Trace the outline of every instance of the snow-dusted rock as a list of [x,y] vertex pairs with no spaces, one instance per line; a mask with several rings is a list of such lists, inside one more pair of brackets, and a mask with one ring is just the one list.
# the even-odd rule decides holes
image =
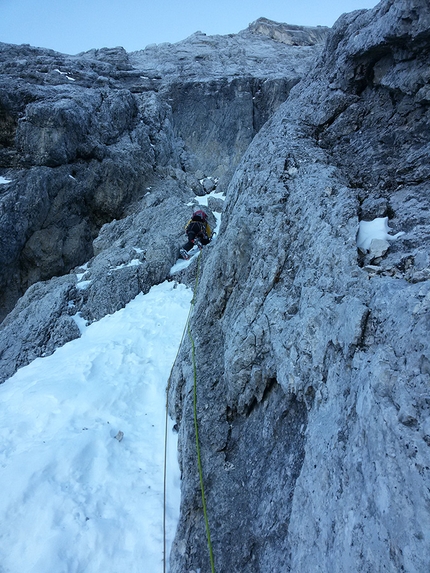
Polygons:
[[380,258],[384,256],[387,252],[389,248],[390,244],[387,240],[377,238],[372,240],[369,247],[369,251],[371,259]]

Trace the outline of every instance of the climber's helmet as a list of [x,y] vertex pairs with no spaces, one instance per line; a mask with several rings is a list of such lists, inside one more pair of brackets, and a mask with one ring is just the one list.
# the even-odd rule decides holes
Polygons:
[[199,206],[193,212],[193,220],[200,220],[204,222],[206,222],[208,217],[206,212]]

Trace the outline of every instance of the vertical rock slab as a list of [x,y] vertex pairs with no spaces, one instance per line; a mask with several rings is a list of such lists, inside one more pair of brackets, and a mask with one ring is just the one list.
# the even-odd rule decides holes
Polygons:
[[[430,485],[430,452],[428,444],[430,339],[429,309],[429,236],[423,230],[428,226],[428,106],[421,97],[429,81],[421,66],[430,46],[430,15],[427,1],[386,0],[371,11],[358,11],[339,19],[314,70],[292,92],[287,101],[256,136],[232,178],[218,243],[204,263],[191,326],[196,345],[198,372],[197,406],[209,521],[217,570],[264,571],[391,571],[426,572],[430,561],[428,490]],[[183,498],[181,518],[172,558],[172,571],[209,569],[196,469],[189,342],[184,342],[173,376],[171,403],[179,424]],[[392,233],[405,232],[374,263],[372,273],[365,266],[355,243],[361,217],[389,217]],[[413,132],[427,134],[412,140],[406,135],[414,117]]]

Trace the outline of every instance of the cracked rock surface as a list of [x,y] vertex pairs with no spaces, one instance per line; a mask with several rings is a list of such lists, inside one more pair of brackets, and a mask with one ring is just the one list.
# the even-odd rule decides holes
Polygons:
[[[190,215],[190,205],[210,191],[224,191],[239,160],[262,125],[287,97],[291,89],[306,73],[321,50],[328,31],[265,22],[264,30],[247,30],[232,36],[208,36],[198,33],[177,44],[163,44],[130,54],[121,48],[92,50],[74,57],[36,47],[0,44],[0,320],[1,381],[34,357],[49,353],[80,333],[73,319],[95,320],[122,307],[139,293],[166,279],[183,239],[183,227]],[[272,28],[289,36],[289,43],[269,37]],[[36,291],[47,302],[39,316]],[[62,300],[53,310],[48,305],[50,288],[54,299]],[[58,279],[69,274],[66,291]]]
[[[204,262],[192,323],[198,367],[198,415],[208,511],[216,568],[221,571],[261,572],[278,571],[310,572],[321,571],[428,571],[430,518],[428,505],[430,480],[429,419],[430,396],[429,267],[429,102],[426,98],[429,82],[427,65],[430,43],[430,13],[427,1],[386,0],[371,11],[359,11],[341,17],[332,30],[323,53],[311,71],[256,136],[230,182],[219,242]],[[185,341],[175,369],[170,405],[179,422],[181,468],[183,474],[181,519],[173,552],[173,572],[209,568],[195,454],[189,341]],[[367,256],[357,251],[358,222],[378,217],[388,217],[393,234],[405,233]]]

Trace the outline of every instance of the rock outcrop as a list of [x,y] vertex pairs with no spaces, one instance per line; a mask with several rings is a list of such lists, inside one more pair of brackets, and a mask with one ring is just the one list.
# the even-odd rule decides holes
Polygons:
[[307,45],[311,46],[317,43],[325,42],[327,34],[327,28],[322,26],[312,27],[306,27],[294,25],[279,24],[265,18],[260,18],[248,26],[248,31],[253,33],[265,35],[273,39],[286,44],[300,46]]
[[[304,46],[287,46],[264,35],[246,31],[230,36],[209,37],[199,33],[177,44],[162,44],[129,55],[121,48],[93,50],[73,57],[38,48],[0,44],[0,182],[1,199],[0,222],[0,318],[7,316],[0,331],[1,381],[34,357],[53,351],[61,342],[79,334],[72,317],[79,314],[91,321],[123,306],[139,292],[165,279],[175,259],[184,224],[190,212],[189,204],[215,187],[225,190],[233,171],[255,134],[274,110],[286,99],[291,88],[305,75],[322,46],[302,29]],[[44,314],[44,320],[32,307],[38,303],[31,286],[70,273],[67,290],[61,289],[63,303]],[[75,277],[83,273],[77,267],[88,262],[83,289]],[[43,289],[47,292],[62,282],[53,281]],[[13,309],[21,294],[25,298]]]
[[[430,562],[429,513],[430,458],[429,417],[430,348],[429,315],[430,290],[429,197],[429,88],[430,10],[426,0],[386,0],[370,11],[357,11],[338,20],[313,71],[291,93],[288,99],[256,135],[229,186],[221,231],[216,249],[206,257],[192,321],[198,373],[197,408],[208,513],[216,570],[250,572],[404,571],[425,573]],[[197,469],[193,420],[193,378],[189,342],[185,341],[176,365],[170,403],[179,426],[182,485],[182,513],[172,558],[172,572],[210,570]],[[377,255],[357,250],[358,223],[388,217],[392,235],[403,232]],[[370,225],[377,239],[378,224]]]

